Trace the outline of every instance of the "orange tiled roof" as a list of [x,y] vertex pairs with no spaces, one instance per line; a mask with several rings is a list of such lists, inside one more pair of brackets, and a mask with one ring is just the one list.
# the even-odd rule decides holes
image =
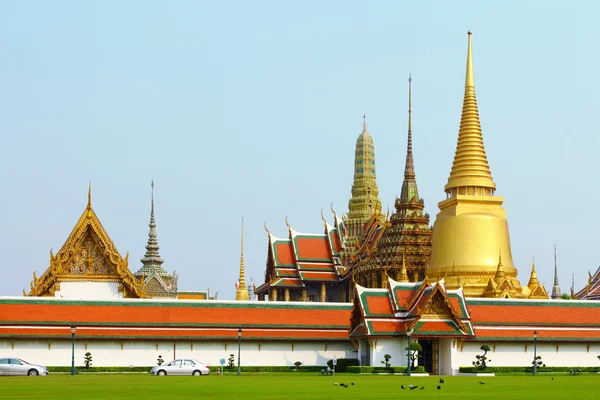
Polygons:
[[245,338],[273,340],[346,340],[351,304],[268,302],[240,302],[176,300],[167,300],[75,301],[34,298],[29,299],[0,298],[0,315],[4,316],[0,324],[0,337],[37,337],[44,338],[68,336],[71,324],[76,324],[78,338],[112,338],[164,339],[178,337],[202,340],[227,339],[237,339],[237,328],[243,328]]

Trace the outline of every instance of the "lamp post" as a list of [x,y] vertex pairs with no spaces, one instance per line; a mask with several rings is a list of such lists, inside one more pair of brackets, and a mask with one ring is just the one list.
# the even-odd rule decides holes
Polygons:
[[243,329],[239,328],[238,333],[238,363],[237,376],[240,376],[241,374],[240,356],[241,352],[241,346],[242,330]]
[[73,375],[75,374],[74,359],[74,342],[76,330],[76,326],[73,324],[71,325],[72,343],[72,360],[71,371],[71,375]]
[[533,370],[533,375],[536,375],[537,373],[537,358],[536,349],[538,334],[537,330],[535,330],[533,334],[534,340],[534,351]]
[[411,358],[410,339],[410,334],[411,333],[407,332],[407,376],[411,376]]

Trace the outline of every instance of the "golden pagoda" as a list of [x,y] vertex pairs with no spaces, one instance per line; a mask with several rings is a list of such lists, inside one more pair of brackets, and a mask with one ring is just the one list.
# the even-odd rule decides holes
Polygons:
[[243,221],[243,217],[242,219],[241,242],[241,254],[239,276],[239,281],[238,286],[236,292],[236,300],[249,300],[249,293],[246,286],[245,279],[244,255],[244,238]]
[[484,146],[475,92],[471,37],[469,30],[464,101],[456,151],[448,182],[444,187],[447,198],[438,204],[440,211],[437,215],[433,231],[433,247],[427,277],[431,280],[445,279],[447,289],[455,289],[462,286],[467,297],[483,297],[491,280],[500,279],[497,275],[499,269],[498,260],[498,249],[501,249],[500,257],[503,261],[501,275],[512,284],[516,294],[521,295],[520,283],[517,279],[517,270],[513,263],[506,212],[502,206],[503,198],[495,195],[496,187],[491,174]]
[[91,206],[91,184],[88,190],[88,203],[83,213],[66,241],[55,257],[50,250],[50,266],[38,279],[34,271],[29,293],[23,292],[25,296],[42,296],[78,298],[141,298],[146,296],[143,287],[143,281],[135,277],[128,268],[128,255],[122,258],[98,218]]

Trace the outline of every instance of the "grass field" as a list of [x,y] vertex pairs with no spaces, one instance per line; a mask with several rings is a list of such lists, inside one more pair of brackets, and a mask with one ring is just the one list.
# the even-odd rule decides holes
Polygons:
[[[234,375],[193,377],[156,377],[143,374],[112,374],[52,375],[45,377],[0,377],[0,399],[56,399],[65,400],[104,399],[196,399],[200,400],[219,399],[392,399],[411,397],[422,399],[432,398],[441,399],[526,399],[535,398],[558,399],[597,399],[600,375],[595,374],[572,376],[562,374],[529,376],[463,377],[443,377],[445,383],[439,384],[439,377],[419,377],[343,374],[326,377],[312,373],[248,374],[238,377]],[[402,390],[401,385],[425,386],[424,390]],[[347,383],[349,388],[341,387],[338,383]]]

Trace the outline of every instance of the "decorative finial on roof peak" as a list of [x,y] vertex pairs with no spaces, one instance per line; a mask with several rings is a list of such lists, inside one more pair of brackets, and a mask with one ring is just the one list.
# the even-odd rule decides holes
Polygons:
[[91,200],[91,181],[89,181],[88,190],[88,200],[87,207],[90,208],[91,208],[92,205]]
[[363,126],[362,124],[363,129],[363,133],[366,132],[367,132],[366,114],[367,113],[364,113],[363,116]]
[[151,203],[151,217],[154,217],[154,182],[152,178],[151,185],[152,190]]
[[270,232],[267,227],[267,221],[265,221],[264,224],[264,228],[266,232],[270,235]]

